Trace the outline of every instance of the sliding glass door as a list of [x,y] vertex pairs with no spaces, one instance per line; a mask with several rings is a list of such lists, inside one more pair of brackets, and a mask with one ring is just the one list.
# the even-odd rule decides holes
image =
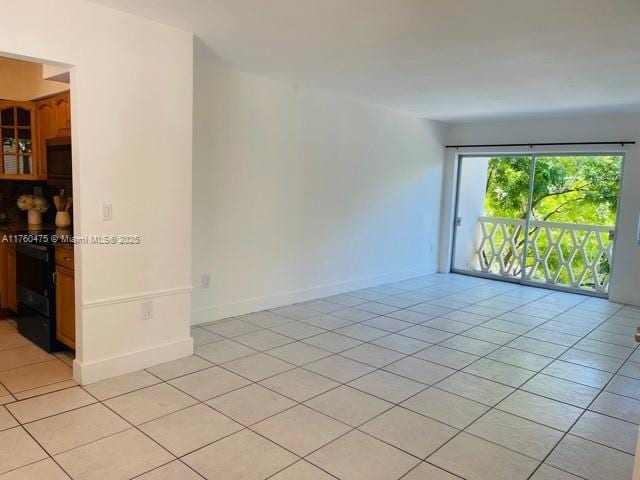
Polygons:
[[459,162],[454,245],[452,268],[455,272],[471,273],[525,283],[542,284],[605,295],[608,291],[623,156],[602,154],[582,155],[509,155],[461,156]]

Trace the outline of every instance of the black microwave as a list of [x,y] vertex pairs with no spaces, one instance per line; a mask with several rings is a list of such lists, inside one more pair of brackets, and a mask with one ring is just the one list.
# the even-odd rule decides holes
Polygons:
[[46,152],[47,178],[51,180],[71,180],[72,176],[72,164],[71,141],[71,137],[59,137],[46,139]]

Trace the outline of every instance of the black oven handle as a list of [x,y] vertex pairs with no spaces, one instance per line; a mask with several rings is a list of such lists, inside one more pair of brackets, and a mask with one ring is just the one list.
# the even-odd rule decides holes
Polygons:
[[48,247],[40,245],[26,244],[18,243],[16,246],[16,254],[21,254],[40,260],[47,262],[49,261],[50,252]]

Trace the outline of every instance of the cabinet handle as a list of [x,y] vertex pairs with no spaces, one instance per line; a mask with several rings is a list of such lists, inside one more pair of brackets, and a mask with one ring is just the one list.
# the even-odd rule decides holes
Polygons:
[[71,260],[71,258],[69,257],[64,257],[64,261],[68,261],[67,262]]
[[53,283],[54,285],[57,284],[57,272],[54,272],[52,276],[53,280]]

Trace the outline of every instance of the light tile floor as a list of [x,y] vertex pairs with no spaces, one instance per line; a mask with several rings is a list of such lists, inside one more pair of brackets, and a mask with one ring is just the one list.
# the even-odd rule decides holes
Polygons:
[[640,412],[640,356],[632,335],[640,322],[640,310],[598,299],[454,275],[432,275],[192,327],[197,355],[81,388],[72,381],[68,358],[48,355],[24,340],[8,322],[0,322],[0,405],[0,479],[161,479],[388,480],[501,480],[631,479]]

